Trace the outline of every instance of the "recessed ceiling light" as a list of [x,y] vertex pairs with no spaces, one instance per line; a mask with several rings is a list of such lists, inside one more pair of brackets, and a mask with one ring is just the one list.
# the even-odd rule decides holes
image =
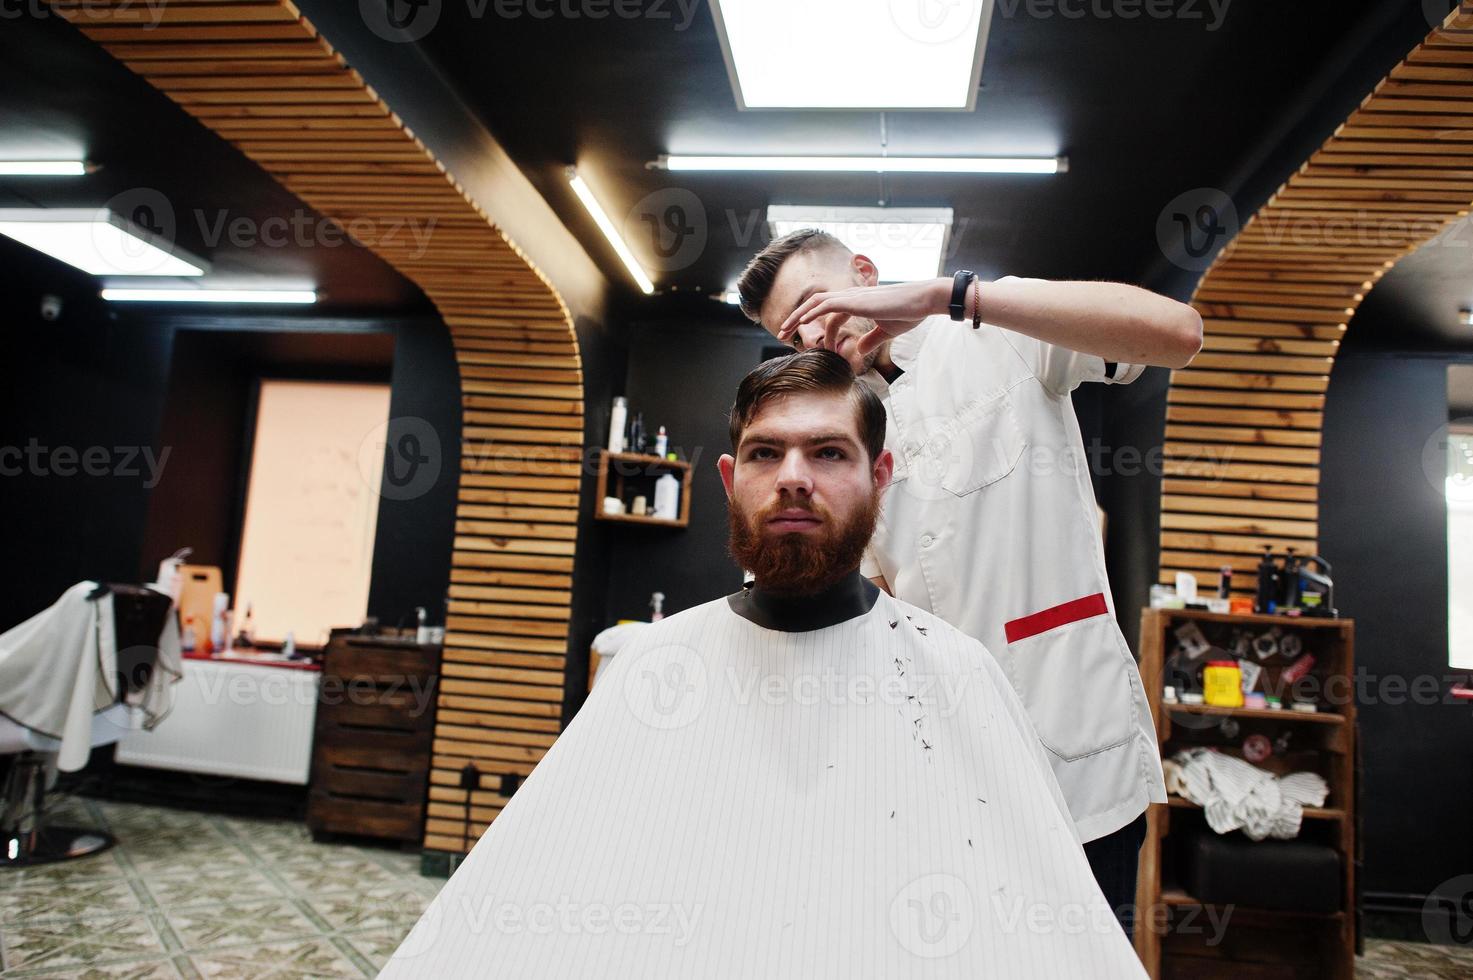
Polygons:
[[56,161],[18,161],[0,160],[0,176],[81,176],[87,173],[86,162],[78,160]]
[[992,174],[1053,174],[1068,171],[1068,160],[1064,157],[952,157],[806,156],[739,156],[670,154],[660,157],[652,166],[675,171],[917,173]]
[[785,108],[866,109],[974,109],[988,27],[992,18],[992,0],[751,0],[712,0],[713,17],[738,106],[744,109]]
[[311,304],[317,302],[317,293],[312,290],[218,289],[160,289],[106,288],[100,292],[105,301],[116,302],[228,303],[235,304]]
[[769,206],[767,218],[774,239],[804,228],[815,228],[831,233],[854,252],[868,256],[877,266],[882,282],[902,282],[933,278],[939,274],[949,238],[953,215],[950,208],[918,209],[882,208],[835,208],[800,206]]
[[146,231],[106,209],[0,209],[0,233],[93,275],[142,276],[202,276],[209,264],[192,257],[187,257],[171,243],[157,239]]
[[619,234],[609,217],[593,195],[591,190],[574,168],[569,167],[567,173],[573,190],[640,288],[647,295],[654,292],[654,285]]

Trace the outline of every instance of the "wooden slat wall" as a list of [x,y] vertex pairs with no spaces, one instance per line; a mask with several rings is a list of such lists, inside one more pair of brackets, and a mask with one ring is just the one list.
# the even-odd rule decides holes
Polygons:
[[[1458,9],[1399,64],[1322,147],[1282,186],[1208,269],[1192,300],[1204,320],[1204,348],[1188,368],[1173,373],[1168,399],[1161,520],[1160,581],[1173,582],[1178,571],[1194,572],[1203,586],[1215,586],[1221,566],[1232,566],[1234,594],[1253,594],[1256,562],[1263,545],[1317,554],[1321,429],[1328,378],[1345,328],[1365,295],[1396,262],[1468,215],[1473,202],[1473,15]],[[1462,239],[1473,231],[1461,225],[1448,233]]]
[[[315,210],[347,227],[357,218],[385,230],[394,222],[414,218],[422,231],[434,219],[427,244],[404,234],[368,246],[425,291],[449,326],[460,367],[464,412],[461,470],[445,650],[425,840],[427,848],[466,853],[502,808],[501,776],[529,774],[559,732],[576,533],[583,416],[581,364],[568,310],[554,289],[361,78],[286,0],[170,0],[155,28],[153,6],[126,0],[51,0],[59,14],[252,159]],[[461,769],[471,762],[481,771],[478,790],[460,788]]]

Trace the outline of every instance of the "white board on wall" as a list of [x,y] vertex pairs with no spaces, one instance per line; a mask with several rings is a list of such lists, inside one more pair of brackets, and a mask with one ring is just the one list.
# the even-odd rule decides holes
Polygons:
[[[389,415],[389,385],[268,380],[261,382],[234,601],[238,624],[248,605],[252,610],[257,641],[281,642],[290,630],[300,644],[324,645],[331,627],[360,625],[366,613],[382,471],[382,452],[365,451],[365,440],[381,439]],[[360,460],[377,458],[379,465],[363,465]]]

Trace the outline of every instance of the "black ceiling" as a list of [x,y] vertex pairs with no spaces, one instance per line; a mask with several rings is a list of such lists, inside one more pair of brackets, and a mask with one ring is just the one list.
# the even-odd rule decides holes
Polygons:
[[[417,44],[521,168],[623,294],[620,313],[634,319],[690,310],[696,297],[726,288],[766,235],[760,218],[769,204],[950,206],[957,216],[950,265],[988,273],[1143,281],[1182,295],[1196,274],[1169,266],[1157,245],[1156,225],[1165,205],[1185,190],[1220,187],[1250,212],[1428,30],[1427,0],[1224,0],[1168,0],[1171,18],[1124,18],[1131,0],[1090,0],[1106,16],[1064,17],[1058,4],[1019,0],[996,4],[975,112],[737,111],[708,5],[690,0],[621,0],[640,17],[530,16],[523,4],[442,0],[438,22]],[[350,245],[241,246],[204,240],[221,215],[255,221],[310,212],[262,171],[54,16],[5,19],[0,35],[0,149],[7,157],[77,144],[104,169],[84,179],[0,179],[0,206],[98,205],[151,187],[172,208],[179,245],[212,261],[216,276],[257,282],[296,278],[318,282],[330,310],[418,311],[426,304],[414,286],[366,251]],[[861,154],[879,151],[882,131],[890,154],[1066,154],[1070,172],[1046,177],[695,175],[646,170],[645,163],[666,152]],[[1397,322],[1447,325],[1447,303],[1473,300],[1465,250],[1411,258],[1385,282],[1386,302],[1427,307]],[[665,293],[642,299],[567,186],[563,168],[577,163]],[[707,241],[662,270],[641,217],[683,190],[693,193]],[[812,60],[793,71],[883,71],[883,65],[853,65],[815,37]],[[539,9],[599,10],[599,0],[538,0]],[[402,45],[381,44],[382,57],[403,56]]]
[[[1064,17],[1055,4],[996,3],[975,112],[738,111],[709,7],[702,2],[683,31],[675,3],[634,3],[650,17],[495,17],[497,7],[445,2],[435,26],[419,42],[615,281],[629,281],[566,185],[565,166],[577,164],[649,268],[659,269],[640,201],[686,188],[703,204],[707,246],[685,264],[655,276],[657,283],[708,291],[727,287],[764,236],[742,237],[769,204],[951,206],[956,216],[954,264],[994,274],[1142,280],[1160,259],[1155,226],[1164,206],[1181,192],[1209,186],[1237,193],[1245,176],[1276,151],[1284,133],[1307,125],[1352,57],[1370,53],[1380,76],[1429,29],[1420,3],[1248,0],[1226,3],[1219,22],[1206,0],[1174,0],[1172,18]],[[1005,177],[674,174],[646,169],[645,164],[665,152],[870,154],[880,150],[882,130],[892,155],[1068,155],[1071,170],[1056,177]],[[850,64],[820,37],[813,40],[812,60],[793,71],[883,72],[883,65]],[[1365,92],[1350,90],[1334,101],[1353,105]],[[1129,5],[1097,1],[1092,9],[1123,10]],[[1318,143],[1345,112],[1313,134]]]
[[[21,15],[0,19],[0,157],[11,159],[54,158],[81,153],[102,168],[83,178],[0,178],[0,207],[99,207],[109,203],[116,211],[138,216],[188,252],[211,262],[211,284],[261,288],[316,284],[322,293],[321,309],[337,312],[419,311],[429,307],[418,289],[371,253],[318,228],[318,216],[261,169],[68,24],[53,16]],[[24,11],[44,9],[44,4],[26,4]],[[266,225],[270,218],[284,219],[289,224]]]

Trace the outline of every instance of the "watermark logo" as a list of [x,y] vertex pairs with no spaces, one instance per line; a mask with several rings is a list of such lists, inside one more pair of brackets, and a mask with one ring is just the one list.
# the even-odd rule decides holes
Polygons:
[[1456,11],[1459,20],[1466,21],[1473,16],[1473,0],[1461,0],[1455,3],[1450,0],[1421,0],[1426,22],[1430,28],[1439,29],[1440,40],[1451,40],[1463,43],[1473,42],[1473,25],[1460,25],[1456,22],[1448,26],[1444,26],[1452,12]]
[[890,922],[893,933],[903,948],[914,955],[924,958],[940,958],[952,955],[961,949],[970,938],[975,922],[973,899],[964,881],[950,874],[934,873],[916,879],[904,887],[896,896],[890,905]]
[[1230,197],[1220,189],[1204,187],[1183,192],[1169,202],[1158,217],[1156,228],[1158,245],[1167,259],[1179,268],[1190,271],[1205,271],[1220,248],[1236,236],[1241,226],[1237,210]]
[[651,727],[662,730],[675,730],[689,725],[701,713],[710,692],[705,664],[695,651],[682,645],[669,644],[636,653],[637,660],[631,665],[624,678],[623,693],[628,708],[638,719]]
[[111,264],[131,269],[136,274],[147,274],[163,267],[169,260],[170,247],[176,242],[177,222],[175,211],[169,198],[162,191],[149,187],[136,187],[121,192],[108,200],[103,207],[114,215],[127,221],[145,234],[147,243],[157,250],[148,249],[137,239],[131,236],[118,236],[100,226],[94,226],[93,243],[99,253],[109,257]]
[[[424,911],[408,935],[400,944],[394,954],[396,960],[411,959],[423,955],[435,947],[439,939],[443,924],[444,910],[440,901],[433,901]],[[401,914],[405,911],[417,911],[410,905],[396,903],[384,910],[392,916]]]
[[1440,944],[1468,945],[1473,942],[1473,874],[1463,874],[1450,879],[1437,886],[1424,902],[1422,918],[1424,932],[1429,941]]
[[365,24],[377,37],[393,43],[405,43],[417,41],[429,34],[438,23],[442,10],[443,0],[359,0],[360,15]]
[[903,34],[920,43],[938,45],[953,41],[975,27],[983,0],[889,0],[890,18]]
[[393,417],[373,429],[360,444],[358,451],[358,466],[365,485],[383,498],[399,501],[416,499],[434,487],[440,474],[443,458],[439,436],[433,425],[422,417]]
[[626,241],[648,243],[648,264],[655,270],[669,272],[687,268],[699,259],[705,249],[708,238],[708,221],[704,204],[696,194],[685,188],[667,188],[646,195],[627,213],[622,233]]
[[1473,437],[1462,433],[1473,432],[1473,417],[1462,417],[1451,421],[1447,427],[1440,427],[1428,436],[1422,448],[1421,461],[1424,474],[1430,486],[1441,496],[1446,495],[1450,501],[1457,497],[1460,502],[1473,502]]

